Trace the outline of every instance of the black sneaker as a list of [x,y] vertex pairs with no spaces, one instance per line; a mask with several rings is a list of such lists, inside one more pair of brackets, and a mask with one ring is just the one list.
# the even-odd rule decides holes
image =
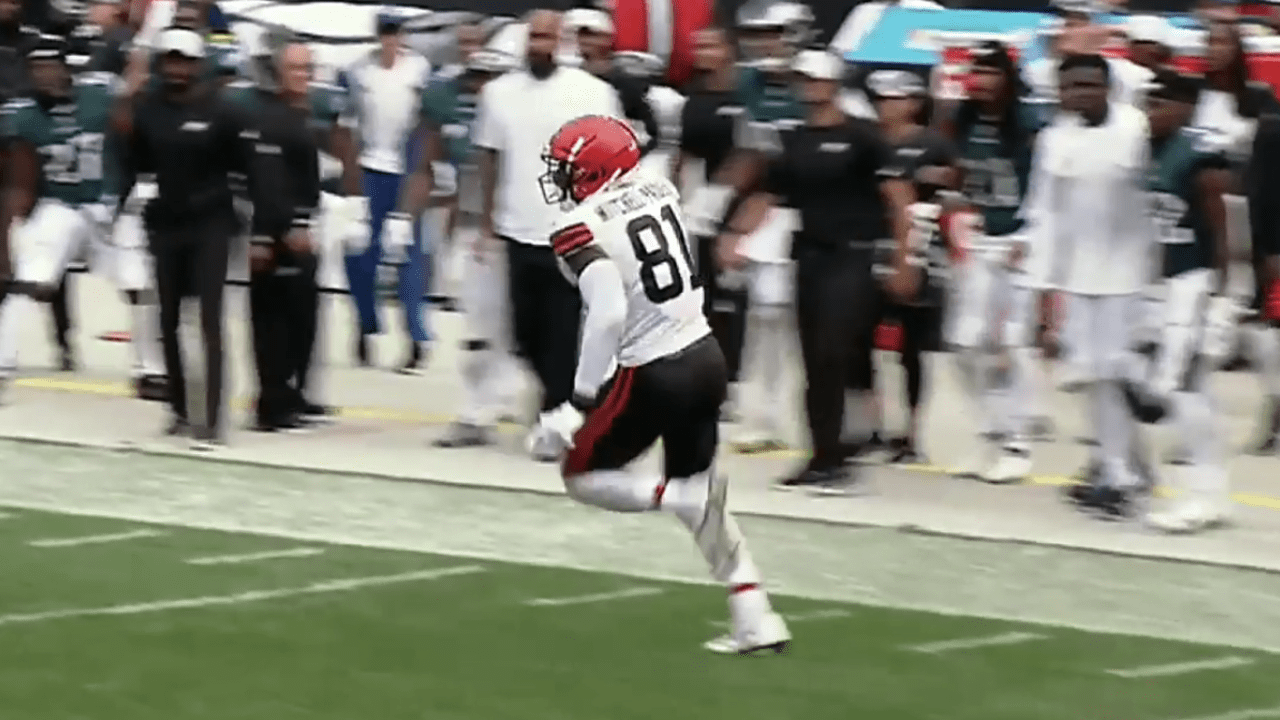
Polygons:
[[137,398],[148,401],[159,402],[164,402],[168,400],[167,378],[162,375],[147,375],[135,379],[135,394]]
[[842,472],[843,468],[833,468],[821,469],[806,465],[797,473],[781,479],[774,483],[775,488],[781,490],[789,490],[801,488],[810,488],[823,485]]
[[68,346],[65,346],[60,349],[59,364],[60,371],[65,372],[74,372],[77,368],[77,364],[74,351]]
[[810,494],[824,496],[842,496],[854,494],[858,486],[858,476],[854,468],[846,466],[828,472],[826,478],[810,488]]
[[1129,492],[1107,485],[1091,486],[1090,492],[1084,495],[1081,501],[1081,506],[1097,513],[1100,518],[1110,520],[1116,520],[1126,518],[1131,514],[1132,500]]
[[225,446],[225,440],[217,430],[206,427],[194,427],[192,430],[192,440],[190,448],[195,451],[211,451]]
[[191,426],[186,418],[172,417],[163,434],[172,437],[187,437],[191,436]]
[[415,342],[411,344],[409,355],[405,362],[396,372],[402,374],[415,375],[420,373],[425,362],[427,354],[424,344]]
[[905,438],[895,439],[896,444],[896,448],[888,461],[893,464],[906,464],[917,465],[926,463],[926,458],[916,448],[914,444]]

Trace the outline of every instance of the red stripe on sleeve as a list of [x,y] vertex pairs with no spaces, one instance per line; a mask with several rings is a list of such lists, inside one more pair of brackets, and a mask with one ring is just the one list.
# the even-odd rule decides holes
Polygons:
[[551,245],[556,254],[564,256],[592,242],[594,237],[590,229],[584,223],[578,223],[557,231],[551,235]]

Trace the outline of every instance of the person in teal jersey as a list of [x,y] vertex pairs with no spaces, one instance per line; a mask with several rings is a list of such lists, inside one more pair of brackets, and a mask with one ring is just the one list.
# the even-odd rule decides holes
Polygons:
[[[1039,107],[1026,101],[1027,91],[1007,46],[993,40],[978,47],[972,62],[974,81],[969,96],[942,125],[958,152],[962,193],[975,221],[964,256],[952,269],[952,285],[945,334],[980,426],[971,456],[958,468],[959,475],[980,477],[990,482],[1005,483],[1023,480],[1031,470],[1029,439],[1034,435],[1046,435],[1053,430],[1041,397],[1046,382],[1034,342],[1039,292],[1024,273],[1014,271],[1026,249],[1019,232],[1023,226],[1019,213],[1027,188],[1035,136],[1043,126]],[[997,363],[1008,366],[1009,402],[996,402],[992,380]]]
[[[476,98],[487,81],[517,66],[515,58],[496,50],[480,48],[471,44],[468,26],[458,28],[459,51],[467,64],[439,72],[423,93],[422,112],[425,127],[424,149],[416,160],[414,172],[407,179],[400,206],[402,221],[420,217],[436,195],[461,191],[455,179],[461,166],[472,163],[471,128],[475,116]],[[486,445],[492,442],[497,403],[488,399],[502,397],[502,379],[512,360],[504,355],[500,332],[506,287],[487,276],[492,268],[474,258],[468,258],[461,291],[466,319],[467,335],[462,344],[461,374],[465,399],[456,419],[434,443],[438,447],[454,448]],[[452,235],[460,200],[449,196],[441,210],[449,212],[450,221],[444,224],[446,239]],[[443,259],[450,243],[433,242],[429,236],[426,246]],[[433,223],[428,219],[423,222],[424,232],[431,232]]]
[[1225,448],[1208,381],[1215,360],[1221,360],[1237,313],[1234,302],[1226,295],[1229,260],[1224,192],[1231,187],[1230,161],[1212,136],[1189,127],[1199,96],[1198,82],[1171,69],[1158,71],[1147,94],[1152,143],[1148,182],[1152,213],[1163,249],[1164,301],[1148,320],[1155,331],[1148,370],[1140,386],[1128,385],[1126,394],[1139,419],[1153,422],[1170,418],[1190,464],[1182,470],[1178,498],[1147,516],[1148,523],[1160,530],[1181,533],[1197,531],[1225,521],[1229,504]]
[[[103,179],[102,126],[98,132],[83,132],[87,121],[104,121],[109,98],[106,86],[93,81],[73,82],[66,60],[67,43],[60,37],[42,36],[29,48],[27,58],[33,85],[31,96],[15,98],[4,106],[2,120],[8,163],[4,184],[6,195],[17,200],[5,206],[4,242],[14,255],[14,274],[0,312],[0,380],[10,375],[16,366],[18,319],[34,301],[50,303],[60,299],[65,303],[65,279],[67,267],[85,248],[97,218],[82,210],[85,182],[99,182]],[[55,327],[63,368],[74,369],[74,357],[69,341],[70,319],[55,311]]]

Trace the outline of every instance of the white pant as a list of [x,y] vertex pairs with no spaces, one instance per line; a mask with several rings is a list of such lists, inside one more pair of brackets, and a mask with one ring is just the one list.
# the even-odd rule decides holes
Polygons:
[[478,259],[473,252],[466,252],[462,283],[461,303],[465,326],[464,343],[476,343],[472,345],[465,345],[461,365],[464,394],[464,405],[459,414],[459,422],[481,426],[493,425],[514,399],[517,389],[519,366],[511,351],[512,347],[506,262],[504,245],[492,244],[484,257]]
[[1071,294],[1068,301],[1066,331],[1071,360],[1086,380],[1116,380],[1125,376],[1127,361],[1134,339],[1134,329],[1141,302],[1140,294],[1135,293],[1123,295],[1089,295]]
[[1210,269],[1196,269],[1167,279],[1164,284],[1165,296],[1160,315],[1161,339],[1152,380],[1154,388],[1162,394],[1191,389],[1193,379],[1190,374],[1197,355],[1201,352],[1205,333],[1205,319],[1214,276]]
[[96,226],[90,228],[91,267],[93,271],[109,280],[121,291],[139,291],[154,288],[154,264],[148,248],[142,219],[138,214],[122,214],[117,217],[109,237]]
[[1009,305],[1012,288],[1009,272],[1002,262],[983,257],[971,257],[966,263],[956,268],[952,276],[951,298],[948,307],[944,336],[950,345],[962,348],[987,348],[1004,342],[1004,333],[1001,329],[1001,322]]

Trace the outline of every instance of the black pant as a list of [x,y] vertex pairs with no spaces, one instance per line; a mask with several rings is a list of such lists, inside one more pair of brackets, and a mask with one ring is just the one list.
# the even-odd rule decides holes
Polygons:
[[801,350],[806,376],[805,403],[813,450],[812,469],[829,469],[842,462],[841,439],[846,389],[857,388],[870,378],[874,335],[878,319],[878,286],[872,271],[872,252],[844,248],[837,251],[805,251],[796,260],[796,307]]
[[719,410],[726,396],[727,382],[723,354],[712,337],[707,336],[679,352],[638,367],[620,367],[585,420],[578,437],[582,439],[566,456],[562,470],[566,478],[596,470],[614,470],[627,467],[661,438],[663,444],[664,476],[670,479],[687,478],[706,471],[713,464],[718,444]]
[[160,304],[162,343],[169,380],[168,393],[171,409],[177,418],[187,420],[186,378],[183,363],[179,329],[183,298],[199,299],[206,377],[205,427],[211,431],[218,432],[223,406],[224,348],[223,327],[223,296],[227,273],[230,242],[234,229],[231,219],[206,218],[180,230],[158,231],[151,233],[151,248],[155,257],[157,285]]
[[515,343],[518,354],[529,362],[543,387],[542,410],[549,410],[571,399],[578,354],[582,307],[579,293],[563,275],[549,246],[534,246],[510,240],[507,244],[508,276]]
[[698,271],[703,281],[704,297],[704,313],[711,328],[713,336],[720,346],[726,360],[729,382],[738,382],[745,343],[748,296],[746,288],[726,288],[722,286],[715,256],[715,238],[699,238],[697,243],[698,261]]
[[317,260],[313,254],[298,256],[278,246],[275,261],[261,271],[250,273],[249,298],[255,361],[259,384],[259,396],[256,404],[258,420],[264,424],[279,421],[303,409],[305,388],[315,342],[318,305],[318,291],[316,285]]

